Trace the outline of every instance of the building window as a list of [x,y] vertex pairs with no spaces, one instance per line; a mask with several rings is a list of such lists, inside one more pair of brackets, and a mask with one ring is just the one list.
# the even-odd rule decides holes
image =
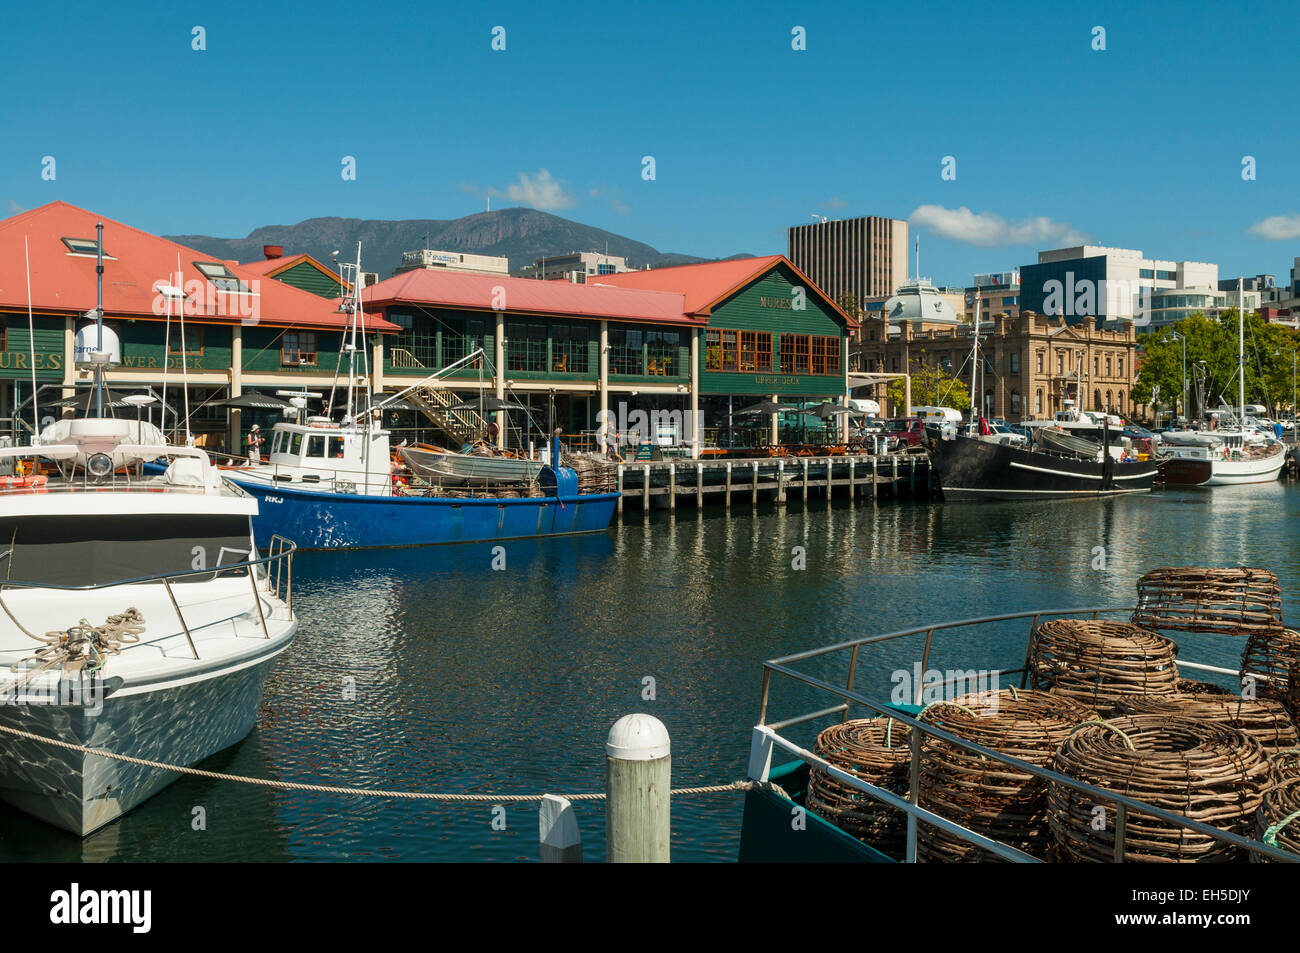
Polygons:
[[740,370],[750,372],[772,372],[772,334],[768,332],[742,331],[740,335]]
[[1017,390],[1013,390],[1011,394],[1011,413],[1016,414],[1021,414],[1021,397]]
[[552,345],[552,371],[560,373],[587,373],[589,368],[588,349],[588,328],[582,325],[552,324],[550,330]]
[[184,332],[184,351],[182,351],[180,332],[171,336],[168,342],[168,356],[202,356],[204,352],[203,341],[204,330],[202,325],[193,325]]
[[708,329],[706,333],[706,369],[717,371],[735,371],[739,369],[739,332],[725,329]]
[[1112,360],[1109,356],[1106,359],[1106,376],[1111,378],[1112,374]]
[[1063,375],[1064,371],[1064,354],[1058,351],[1057,358],[1057,366],[1056,370],[1058,375]]
[[893,356],[891,362],[891,371],[895,373],[899,372],[899,359],[897,356]]
[[1012,352],[1009,357],[1010,369],[1010,373],[1015,374],[1020,374],[1020,356],[1018,352]]
[[1122,414],[1124,409],[1124,394],[1122,390],[1118,392],[1116,410]]
[[539,322],[507,322],[506,327],[506,366],[508,371],[535,372],[546,372],[547,345],[546,324]]
[[[420,357],[422,351],[416,350],[416,355],[427,365],[444,366],[464,358],[477,349],[483,346],[484,338],[488,331],[488,323],[483,319],[450,318],[443,321],[441,327],[441,356],[436,356],[431,352],[434,342],[434,334],[431,329],[428,334],[429,359]],[[478,366],[476,362],[470,366]]]
[[1041,416],[1044,412],[1043,407],[1043,390],[1040,388],[1036,390],[1035,397],[1035,404],[1034,413]]
[[7,323],[4,319],[0,318],[0,351],[8,351],[7,330]]
[[281,363],[285,366],[313,366],[317,364],[317,341],[315,332],[285,332],[282,338]]
[[217,290],[242,293],[248,291],[248,287],[227,268],[224,264],[212,262],[193,262],[195,267]]
[[781,334],[780,339],[780,370],[784,373],[810,373],[810,337],[805,335]]
[[1040,376],[1044,371],[1044,355],[1041,351],[1036,354],[1036,371]]
[[1093,375],[1098,377],[1099,373],[1099,357],[1094,356],[1093,369]]
[[663,376],[677,376],[680,371],[678,365],[680,341],[680,332],[675,331],[649,331],[645,332],[647,355],[647,372],[652,375]]
[[[67,254],[96,257],[98,253],[97,241],[93,239],[86,239],[63,237],[62,241],[69,250]],[[106,259],[113,258],[105,248],[102,256]]]
[[1155,274],[1153,269],[1140,269],[1139,276],[1140,274],[1140,278],[1147,279],[1154,279]]
[[1102,409],[1102,401],[1100,389],[1096,389],[1093,396],[1094,400],[1093,409],[1098,411]]
[[1124,358],[1120,356],[1117,360],[1117,374],[1120,378],[1124,376]]
[[639,375],[644,373],[643,354],[643,332],[639,329],[628,329],[618,328],[609,330],[609,369],[611,374],[630,374]]

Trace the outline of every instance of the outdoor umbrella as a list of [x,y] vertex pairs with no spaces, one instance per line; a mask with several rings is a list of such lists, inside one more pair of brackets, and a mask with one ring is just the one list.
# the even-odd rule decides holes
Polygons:
[[383,411],[417,411],[422,408],[413,402],[405,399],[386,401],[380,394],[375,400],[371,406]]
[[488,413],[511,410],[526,410],[527,408],[519,404],[500,399],[494,396],[486,396],[452,405],[449,409],[453,411],[474,411],[480,413]]
[[[49,407],[93,407],[95,402],[94,389],[79,392],[71,397],[56,401],[42,402],[42,406]],[[124,398],[132,396],[122,391],[112,391],[105,389],[103,396],[103,407],[117,409],[136,406],[134,402],[128,401]],[[176,409],[169,405],[167,410],[174,415]]]
[[234,409],[247,409],[281,411],[292,406],[289,402],[276,396],[250,392],[237,397],[208,402],[208,406],[215,407],[226,407]]
[[734,412],[738,415],[763,414],[770,414],[790,412],[800,409],[793,405],[774,402],[769,400],[766,400]]
[[825,419],[845,414],[859,413],[855,409],[847,406],[827,402],[819,405],[812,413],[820,418]]

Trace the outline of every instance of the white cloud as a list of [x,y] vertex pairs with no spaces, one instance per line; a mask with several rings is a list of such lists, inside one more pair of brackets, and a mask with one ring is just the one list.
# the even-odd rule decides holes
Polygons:
[[985,247],[1052,243],[1064,245],[1086,244],[1092,240],[1091,236],[1064,223],[1055,222],[1044,216],[1037,216],[1010,223],[1000,216],[990,212],[975,213],[965,206],[953,210],[939,205],[922,205],[909,216],[909,225],[929,228],[937,234],[954,240]]
[[565,191],[558,180],[553,179],[549,171],[543,168],[534,175],[520,172],[518,183],[509,186],[505,194],[511,200],[542,210],[549,211],[571,207],[576,203],[574,197]]
[[1271,240],[1286,240],[1300,237],[1300,214],[1289,214],[1268,217],[1247,229],[1247,233]]

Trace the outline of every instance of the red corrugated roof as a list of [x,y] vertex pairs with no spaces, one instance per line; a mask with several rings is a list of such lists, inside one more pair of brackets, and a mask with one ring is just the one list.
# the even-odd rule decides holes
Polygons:
[[[57,201],[0,221],[0,309],[26,310],[27,290],[24,262],[24,237],[30,250],[32,307],[39,312],[83,313],[94,308],[96,301],[95,256],[71,255],[62,238],[96,240],[96,222],[104,224],[104,254],[103,299],[106,318],[120,315],[165,316],[167,303],[155,291],[156,284],[174,282],[179,254],[183,289],[190,293],[185,302],[187,316],[201,321],[259,323],[277,326],[340,328],[346,325],[346,316],[335,313],[335,303],[273,279],[233,261],[220,262],[255,292],[252,296],[219,291],[195,267],[193,262],[217,262],[216,258],[61,201]],[[380,319],[367,319],[368,330],[397,330],[396,326]]]
[[686,314],[683,294],[676,289],[642,290],[575,284],[564,281],[553,281],[461,273],[435,269],[417,269],[394,276],[363,291],[363,300],[368,308],[404,304],[498,310],[514,313],[538,313],[665,323],[703,323]]
[[859,324],[783,255],[759,257],[683,265],[599,276],[595,280],[601,284],[621,288],[675,290],[684,293],[686,314],[707,318],[713,307],[778,265],[787,266],[810,291],[828,304],[854,329]]

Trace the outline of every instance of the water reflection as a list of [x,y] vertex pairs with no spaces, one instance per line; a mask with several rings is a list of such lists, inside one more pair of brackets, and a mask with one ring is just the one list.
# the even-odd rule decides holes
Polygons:
[[[474,792],[593,791],[603,785],[603,739],[610,723],[631,710],[649,710],[665,721],[673,736],[675,784],[713,783],[743,776],[763,659],[854,637],[947,619],[1036,608],[1131,603],[1137,574],[1158,564],[1259,565],[1279,572],[1289,605],[1300,583],[1295,542],[1300,493],[1284,484],[1068,503],[927,505],[794,499],[787,508],[741,506],[638,516],[602,535],[449,547],[300,556],[294,569],[301,633],[269,679],[261,724],[247,742],[209,762],[234,773],[372,787]],[[297,794],[185,778],[130,815],[83,842],[0,809],[0,855],[7,858],[153,860],[421,859],[535,859],[536,810],[510,807],[505,831],[492,831],[490,805],[467,807]],[[675,857],[683,860],[734,859],[741,799],[722,796],[678,801],[673,808]],[[958,631],[935,639],[935,663],[943,667],[1020,664],[1027,626],[1021,623],[981,634]],[[920,659],[913,641],[861,660],[858,686],[887,695],[892,671]],[[603,813],[599,806],[579,805],[588,860],[602,859]],[[773,717],[811,706],[806,691],[784,689],[773,698]],[[826,660],[826,677],[845,678],[845,661]],[[207,831],[192,830],[193,807],[206,808]],[[641,697],[646,675],[655,678],[655,700]],[[795,546],[805,549],[806,569],[793,569]],[[1240,646],[1210,646],[1227,662]]]

